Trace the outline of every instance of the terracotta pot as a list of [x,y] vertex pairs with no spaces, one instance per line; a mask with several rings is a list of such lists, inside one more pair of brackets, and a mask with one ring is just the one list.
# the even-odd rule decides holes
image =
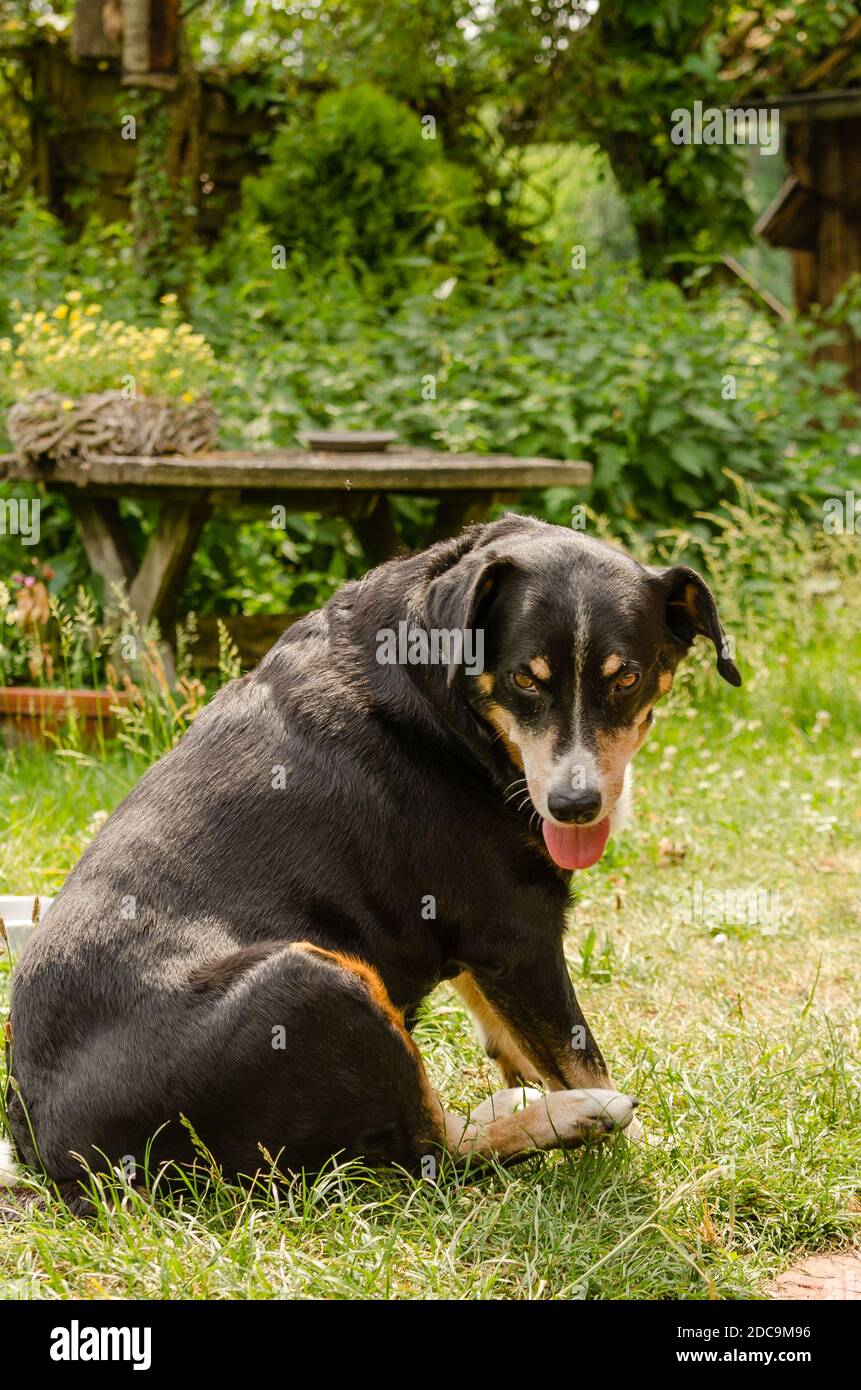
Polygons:
[[0,722],[10,737],[51,741],[47,736],[57,732],[69,717],[68,712],[73,709],[85,741],[96,740],[100,731],[104,737],[112,737],[116,731],[116,720],[109,707],[127,703],[128,698],[125,692],[99,690],[29,687],[0,687]]

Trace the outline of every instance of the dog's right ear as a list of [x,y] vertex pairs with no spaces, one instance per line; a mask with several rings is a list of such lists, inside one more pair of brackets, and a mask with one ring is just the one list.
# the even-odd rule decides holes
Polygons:
[[[514,567],[511,560],[483,548],[467,552],[454,564],[431,581],[424,598],[422,621],[425,630],[474,631],[481,629],[495,597],[502,577]],[[452,685],[458,667],[452,663],[448,668],[447,685]]]

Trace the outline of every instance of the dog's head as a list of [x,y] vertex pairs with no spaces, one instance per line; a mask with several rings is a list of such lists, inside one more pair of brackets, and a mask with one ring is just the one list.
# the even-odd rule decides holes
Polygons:
[[684,566],[652,571],[614,548],[562,527],[511,516],[482,529],[475,544],[428,585],[424,608],[425,627],[483,633],[483,672],[469,675],[453,665],[447,673],[480,718],[493,728],[525,780],[525,792],[542,818],[545,843],[554,861],[564,868],[585,868],[603,854],[612,821],[625,809],[629,763],[647,736],[656,702],[670,690],[676,665],[699,634],[715,644],[717,670],[731,685],[741,685],[710,589],[696,572]]

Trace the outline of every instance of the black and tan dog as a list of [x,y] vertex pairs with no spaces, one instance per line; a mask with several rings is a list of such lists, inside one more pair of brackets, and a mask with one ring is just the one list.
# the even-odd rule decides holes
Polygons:
[[[596,862],[626,795],[628,761],[646,738],[655,702],[671,685],[674,668],[698,633],[712,639],[723,678],[739,685],[710,591],[687,567],[652,572],[614,549],[561,527],[511,516],[372,571],[285,633],[255,671],[220,691],[173,752],[153,767],[114,813],[69,876],[24,954],[14,983],[11,1123],[19,1156],[61,1182],[76,1179],[82,1158],[94,1168],[132,1157],[187,1162],[195,1156],[183,1115],[228,1174],[251,1175],[272,1155],[282,1170],[317,1169],[334,1155],[419,1168],[426,1154],[515,1157],[539,1149],[571,1145],[629,1121],[635,1101],[617,1092],[577,1003],[562,953],[571,871]],[[467,1119],[446,1112],[430,1087],[408,1027],[417,1005],[445,978],[458,988],[509,1088],[521,1080],[544,1085],[517,1109],[513,1088],[485,1102]],[[484,640],[484,673],[466,673],[452,645],[447,665],[380,660],[383,634],[475,634]]]

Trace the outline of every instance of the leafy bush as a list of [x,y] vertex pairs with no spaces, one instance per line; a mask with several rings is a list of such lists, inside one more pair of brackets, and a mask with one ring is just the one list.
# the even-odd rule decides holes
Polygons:
[[[538,256],[528,268],[455,279],[432,290],[425,262],[394,303],[375,291],[376,278],[337,261],[321,273],[272,270],[270,234],[243,225],[199,258],[190,316],[219,361],[212,397],[222,416],[222,446],[252,448],[295,446],[297,430],[313,426],[393,427],[404,442],[438,449],[586,458],[596,467],[591,490],[552,489],[523,496],[524,507],[565,523],[573,503],[583,501],[650,534],[679,522],[701,538],[719,525],[693,513],[726,514],[731,470],[781,507],[815,515],[823,499],[853,485],[861,411],[857,396],[840,386],[840,368],[823,355],[838,336],[840,318],[860,329],[861,300],[851,284],[828,316],[786,326],[765,318],[739,298],[716,288],[688,297],[677,287],[623,268],[575,273]],[[219,513],[207,525],[190,573],[185,603],[196,611],[273,611],[323,602],[340,582],[362,571],[362,551],[344,520],[292,515],[282,531]],[[125,261],[124,242],[94,225],[76,245],[60,236],[53,220],[29,204],[20,220],[52,246],[50,260],[23,277],[18,316],[46,311],[72,288],[104,305],[104,316],[158,328],[165,306],[133,307],[141,286]],[[71,594],[87,576],[86,562],[63,499],[54,495],[43,509],[40,555],[61,575],[60,591]],[[394,503],[405,542],[421,546],[429,533],[433,503],[402,497]],[[122,505],[138,559],[154,524],[154,509],[131,498]],[[10,256],[22,256],[20,224],[0,232],[0,282]],[[17,537],[0,537],[6,575],[26,560]],[[134,370],[126,344],[119,342],[114,369]]]
[[[669,282],[645,282],[632,270],[577,276],[538,264],[485,285],[458,284],[448,299],[419,291],[392,312],[366,302],[345,275],[327,284],[261,275],[239,287],[202,285],[196,310],[208,333],[217,335],[225,297],[232,294],[235,308],[220,399],[225,438],[263,445],[290,445],[297,429],[321,425],[395,427],[406,442],[450,450],[585,458],[594,464],[595,478],[587,499],[599,509],[657,526],[697,511],[714,510],[728,492],[727,467],[787,507],[850,486],[861,405],[854,393],[840,386],[841,368],[821,355],[839,332],[830,320],[784,326],[767,319],[725,291],[709,290],[691,299]],[[574,495],[554,492],[532,502],[557,520],[565,519]],[[838,312],[848,314],[856,297],[849,291]]]
[[140,325],[157,321],[157,309],[153,304],[149,286],[135,273],[131,229],[124,223],[106,223],[93,216],[79,235],[71,233],[30,194],[18,200],[0,202],[0,337],[7,336],[22,312],[43,310],[60,302],[68,289],[80,291],[84,299],[101,303],[112,316]]
[[252,221],[264,224],[288,253],[318,265],[341,261],[372,272],[387,289],[409,280],[421,267],[459,260],[490,259],[491,244],[474,224],[479,210],[474,175],[467,169],[444,160],[437,139],[423,138],[422,122],[410,109],[370,84],[360,84],[320,97],[308,122],[293,118],[275,136],[267,169],[244,184],[244,202]]

